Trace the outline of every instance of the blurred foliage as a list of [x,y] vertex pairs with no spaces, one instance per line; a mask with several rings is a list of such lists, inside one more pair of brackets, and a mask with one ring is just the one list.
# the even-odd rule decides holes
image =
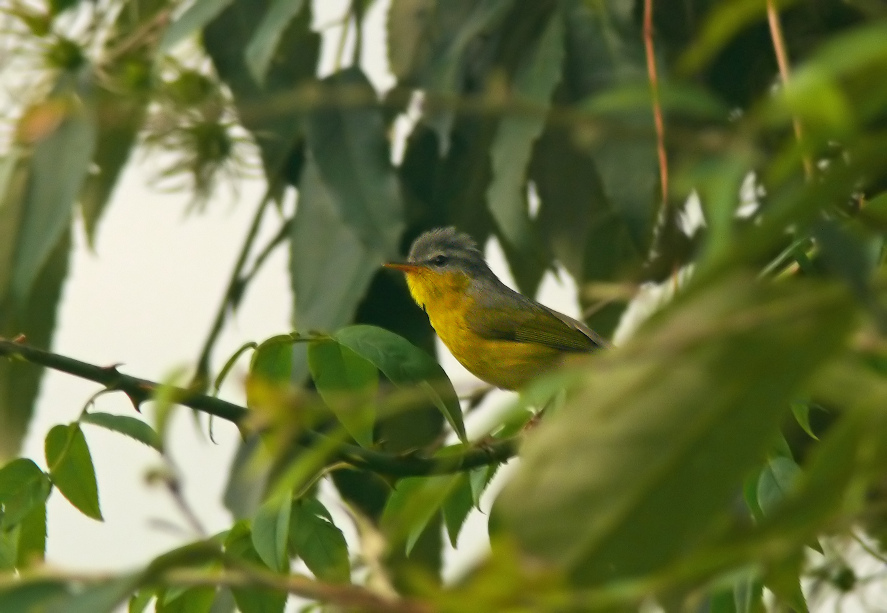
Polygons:
[[[91,412],[47,432],[45,465],[16,457],[33,412],[41,370],[21,359],[0,361],[0,578],[0,611],[109,611],[129,599],[130,611],[283,611],[287,591],[356,611],[633,610],[654,602],[670,611],[746,612],[815,609],[884,584],[856,563],[864,555],[883,564],[887,532],[887,274],[884,269],[887,193],[887,9],[880,0],[389,0],[350,0],[335,23],[320,23],[317,3],[304,0],[32,0],[12,0],[2,10],[4,109],[11,121],[0,142],[0,336],[49,348],[69,257],[73,219],[80,214],[92,246],[122,170],[138,150],[160,161],[157,187],[183,191],[202,207],[245,174],[261,174],[268,184],[199,364],[191,395],[208,389],[215,339],[252,277],[272,248],[289,248],[295,332],[253,344],[244,443],[234,461],[226,501],[238,520],[225,533],[165,554],[139,572],[86,582],[40,572],[46,544],[46,500],[56,489],[87,517],[102,518],[86,423],[125,435],[165,455],[166,416],[185,396],[167,384],[156,393],[164,409],[156,430],[138,418]],[[573,277],[585,321],[609,337],[658,285],[668,298],[618,347],[532,385],[481,443],[469,444],[455,390],[432,359],[434,334],[399,278],[378,269],[381,262],[399,257],[420,232],[453,224],[483,243],[497,238],[519,290],[534,295],[546,271]],[[553,395],[558,397],[540,424],[523,432],[522,460],[493,507],[490,555],[449,587],[439,583],[445,529],[452,546],[497,469],[495,458],[460,470],[463,455],[512,438]],[[255,245],[256,228],[273,203],[288,214],[295,193],[296,209],[270,245]],[[384,39],[393,83],[380,92],[362,43]],[[346,513],[332,513],[319,481],[335,484]],[[369,31],[369,13],[384,10],[383,34]],[[298,557],[318,581],[289,573]],[[345,541],[343,521],[356,527],[357,542]],[[321,71],[321,47],[337,51]],[[177,489],[173,471],[154,477]],[[430,477],[415,466],[448,469]]]

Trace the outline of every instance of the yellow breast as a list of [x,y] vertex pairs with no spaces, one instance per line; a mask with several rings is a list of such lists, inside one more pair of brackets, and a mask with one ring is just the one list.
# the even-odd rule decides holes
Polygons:
[[491,339],[480,336],[467,324],[466,315],[470,309],[479,308],[467,291],[470,281],[468,276],[459,272],[439,272],[424,269],[407,274],[407,281],[412,297],[426,312],[433,327],[442,341],[457,360],[478,378],[503,389],[517,389],[542,372],[560,364],[563,358],[562,352],[542,344]]

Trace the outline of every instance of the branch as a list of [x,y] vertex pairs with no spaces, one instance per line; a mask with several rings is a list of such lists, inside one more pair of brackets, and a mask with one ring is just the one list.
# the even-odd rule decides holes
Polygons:
[[[434,458],[422,456],[417,453],[395,454],[377,451],[345,443],[337,444],[332,459],[372,472],[401,477],[456,473],[483,466],[505,462],[516,455],[518,441],[516,437],[481,444],[453,456]],[[102,367],[36,348],[20,342],[0,338],[0,357],[16,358],[98,383],[113,391],[120,391],[128,396],[136,408],[153,396],[164,384],[120,373],[116,365]],[[224,400],[196,392],[192,389],[173,387],[171,391],[178,404],[239,424],[249,413],[247,408]],[[306,430],[300,433],[300,443],[312,445],[330,442],[330,438],[316,431]]]

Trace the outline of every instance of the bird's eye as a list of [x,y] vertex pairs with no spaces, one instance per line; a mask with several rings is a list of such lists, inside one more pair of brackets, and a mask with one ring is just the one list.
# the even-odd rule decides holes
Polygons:
[[436,255],[431,261],[433,265],[437,266],[441,266],[445,264],[448,260],[447,256],[441,255]]

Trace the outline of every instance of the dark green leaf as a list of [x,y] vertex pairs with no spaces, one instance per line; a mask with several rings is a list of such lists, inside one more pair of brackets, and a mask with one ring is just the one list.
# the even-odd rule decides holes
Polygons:
[[433,358],[398,335],[377,327],[365,325],[356,325],[341,329],[334,334],[335,340],[347,347],[373,364],[394,384],[400,386],[420,386],[443,414],[462,442],[467,441],[460,403],[452,384],[441,367]]
[[57,425],[51,429],[45,438],[45,454],[52,482],[75,507],[87,516],[100,521],[102,520],[94,468],[88,446],[82,431],[76,422],[67,426]]
[[818,438],[811,427],[809,414],[812,405],[808,402],[798,401],[791,402],[791,409],[796,421],[803,430],[812,438],[818,440]]
[[335,341],[320,340],[310,343],[308,349],[308,364],[315,384],[322,398],[348,432],[361,446],[368,447],[373,444],[373,429],[375,421],[375,408],[373,404],[378,386],[378,369],[371,363],[347,347]]
[[298,556],[319,579],[339,583],[350,582],[350,565],[347,544],[341,531],[331,520],[328,510],[318,501],[312,498],[302,498],[293,503],[290,530],[290,545],[294,554]]
[[292,491],[285,495],[280,495],[268,499],[260,506],[252,522],[252,541],[254,549],[265,564],[270,568],[277,571],[287,571],[289,566],[286,554],[292,504]]
[[[287,596],[286,592],[262,588],[232,588],[232,592],[238,608],[244,613],[282,613],[286,604]],[[256,564],[263,565],[262,561],[253,546],[249,527],[247,521],[241,521],[236,523],[228,533],[225,543],[225,550],[228,555]]]
[[256,83],[263,84],[269,65],[280,41],[281,37],[291,21],[300,13],[305,4],[305,0],[272,0],[245,50],[245,61]]
[[0,529],[9,529],[25,519],[28,514],[39,507],[44,506],[51,487],[49,479],[43,471],[30,459],[18,458],[0,468],[0,515]]
[[[762,287],[748,279],[734,277],[688,294],[629,345],[600,356],[586,374],[585,390],[539,426],[523,448],[520,470],[498,498],[502,511],[527,549],[566,568],[582,584],[640,575],[676,558],[727,510],[746,473],[760,460],[777,433],[781,417],[802,383],[842,344],[849,325],[847,297],[833,286],[796,283]],[[810,329],[820,332],[811,339]]]
[[122,434],[157,450],[162,452],[162,443],[159,436],[149,424],[135,417],[98,412],[92,412],[81,415],[80,423],[89,423]]

